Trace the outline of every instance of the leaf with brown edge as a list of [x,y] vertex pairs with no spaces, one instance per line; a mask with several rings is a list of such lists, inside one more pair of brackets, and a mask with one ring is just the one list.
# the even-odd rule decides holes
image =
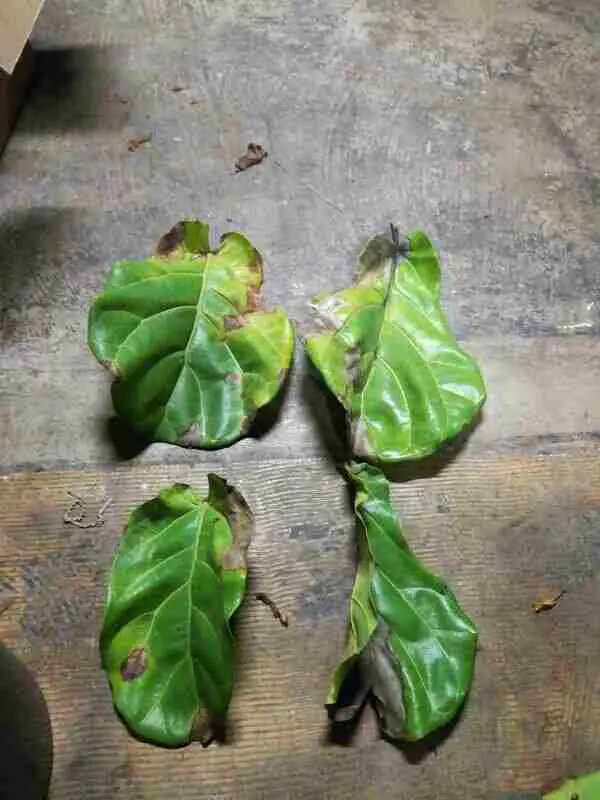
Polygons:
[[261,307],[262,257],[243,235],[236,233],[224,234],[217,250],[211,250],[208,224],[198,221],[184,221],[175,226],[159,242],[157,255],[140,261],[123,261],[114,265],[104,290],[94,301],[89,315],[88,340],[95,357],[116,377],[112,390],[113,405],[119,417],[147,440],[164,441],[188,447],[213,448],[224,446],[246,434],[257,412],[278,394],[291,364],[294,340],[293,327],[282,309],[267,311]]
[[317,297],[314,304],[320,326],[306,338],[306,351],[328,387],[346,410],[351,434],[351,450],[356,457],[385,462],[419,458],[430,454],[469,425],[476,416],[485,399],[485,389],[477,363],[459,346],[448,325],[440,300],[440,267],[438,257],[429,239],[423,232],[412,233],[402,242],[394,227],[392,238],[377,236],[370,240],[359,259],[359,280],[351,288]]
[[103,667],[107,672],[115,706],[135,735],[163,746],[182,746],[193,739],[207,743],[222,727],[232,694],[234,675],[234,643],[229,621],[245,595],[247,575],[246,553],[253,531],[252,514],[241,494],[218,475],[210,474],[208,498],[202,500],[186,485],[176,483],[132,512],[113,564],[100,640]]
[[371,691],[383,733],[393,739],[414,741],[422,738],[451,721],[464,703],[472,680],[477,638],[476,629],[447,585],[425,568],[408,547],[392,505],[387,481],[382,473],[372,465],[352,463],[345,468],[355,492],[354,507],[358,520],[359,554],[357,575],[351,598],[348,645],[344,656],[334,675],[327,700],[338,720],[343,687],[352,666],[357,665],[364,690]]

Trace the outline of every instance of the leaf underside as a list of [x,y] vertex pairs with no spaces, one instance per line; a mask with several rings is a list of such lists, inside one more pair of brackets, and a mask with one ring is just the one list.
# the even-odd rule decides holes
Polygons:
[[344,658],[336,670],[327,700],[329,705],[334,705],[352,666],[358,661],[361,677],[373,694],[384,735],[394,739],[418,740],[452,720],[463,704],[471,683],[477,639],[476,629],[448,587],[424,567],[408,548],[391,503],[387,480],[374,466],[352,463],[346,469],[355,491],[355,512],[360,522],[358,572],[351,599],[349,640]]
[[460,348],[450,330],[440,302],[440,267],[436,252],[425,234],[418,232],[409,234],[405,250],[381,235],[370,240],[359,261],[361,275],[356,285],[351,288],[317,298],[314,303],[321,329],[308,337],[306,343],[307,352],[328,386],[347,411],[351,430],[352,452],[358,457],[387,462],[418,458],[432,453],[444,442],[456,436],[472,421],[485,399],[485,388],[476,361]]
[[229,622],[244,597],[246,582],[246,552],[252,530],[252,516],[242,496],[219,476],[209,474],[209,497],[202,501],[187,485],[175,484],[133,511],[113,563],[100,641],[102,664],[108,675],[115,706],[135,735],[163,746],[180,746],[195,738],[206,744],[222,724],[232,694],[234,665],[233,638]]
[[246,433],[257,411],[275,397],[285,379],[292,358],[294,337],[292,325],[282,310],[265,311],[260,308],[259,293],[262,283],[262,258],[246,238],[237,233],[225,233],[216,252],[210,250],[208,225],[199,221],[185,221],[174,227],[160,242],[155,256],[139,261],[124,261],[114,264],[104,291],[94,300],[89,317],[88,340],[93,353],[116,377],[111,394],[117,415],[147,439],[211,449],[231,443]]

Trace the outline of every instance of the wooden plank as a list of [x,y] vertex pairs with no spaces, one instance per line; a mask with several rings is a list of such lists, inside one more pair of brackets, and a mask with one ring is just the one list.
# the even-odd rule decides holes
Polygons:
[[[113,0],[109,7],[91,0],[48,1],[37,29],[42,45],[40,78],[2,160],[0,222],[0,567],[9,581],[10,605],[0,617],[0,634],[34,670],[49,702],[55,738],[54,798],[305,798],[392,798],[470,800],[533,791],[570,773],[596,768],[600,690],[597,680],[599,479],[597,464],[600,306],[598,203],[600,83],[597,79],[600,19],[595,1],[431,0],[423,8],[411,2],[320,0],[299,8],[293,0],[190,0],[184,2]],[[422,227],[434,237],[443,255],[445,308],[462,341],[481,359],[491,395],[484,415],[463,453],[439,474],[397,486],[393,492],[416,550],[450,580],[482,631],[474,693],[458,726],[433,755],[403,754],[377,739],[371,715],[366,714],[352,749],[328,745],[322,701],[329,676],[342,647],[347,599],[352,579],[351,520],[341,479],[326,459],[300,358],[279,424],[258,442],[247,440],[221,453],[197,453],[156,445],[125,467],[106,433],[109,379],[85,349],[86,310],[113,260],[147,254],[175,220],[192,215],[208,218],[218,230],[243,229],[266,255],[266,298],[281,304],[302,327],[312,294],[349,285],[361,241],[394,221],[403,229]],[[114,715],[95,647],[105,580],[125,512],[165,482],[180,478],[202,484],[205,469],[219,469],[243,487],[258,514],[259,530],[251,553],[255,588],[270,591],[293,618],[283,630],[262,605],[248,601],[239,620],[241,670],[231,713],[232,745],[165,753],[130,739]],[[114,498],[103,529],[82,531],[63,525],[69,489],[99,502],[107,494]],[[250,139],[264,143],[270,156],[261,166],[235,177],[231,167]],[[554,611],[534,616],[529,603],[548,587],[568,590]],[[126,150],[129,137],[151,132],[153,141],[133,155]]]
[[[597,401],[597,388],[600,383],[600,337],[575,336],[567,337],[473,339],[465,343],[482,364],[489,395],[482,423],[468,442],[470,450],[483,451],[513,448],[543,449],[549,444],[594,438],[600,434],[600,407]],[[48,343],[39,342],[18,356],[0,355],[0,438],[11,441],[11,447],[0,450],[0,471],[44,465],[110,463],[124,451],[116,446],[107,424],[113,414],[109,395],[110,377],[85,350],[83,340],[69,334],[68,330],[61,335],[60,356],[47,352]],[[278,421],[259,442],[248,438],[217,456],[224,461],[287,456],[300,453],[307,457],[324,454],[317,423],[323,411],[318,405],[319,395],[308,376],[299,342],[296,368]],[[148,463],[172,460],[212,462],[214,455],[156,444],[143,451],[142,458]]]
[[[488,798],[504,792],[531,792],[559,777],[596,767],[600,712],[600,682],[596,666],[600,618],[593,610],[600,601],[600,585],[596,578],[600,557],[600,467],[595,451],[572,447],[569,453],[545,455],[509,453],[457,459],[437,476],[394,486],[394,497],[414,549],[435,570],[445,575],[480,628],[481,642],[474,688],[464,714],[451,735],[429,756],[409,749],[405,755],[378,739],[370,712],[365,714],[352,749],[328,744],[323,698],[331,672],[343,645],[346,605],[352,579],[352,522],[343,481],[323,459],[271,459],[251,468],[244,460],[227,464],[227,477],[242,488],[257,515],[257,534],[250,550],[253,591],[268,591],[290,616],[290,627],[284,630],[263,606],[249,598],[240,616],[238,679],[230,716],[231,744],[173,752],[148,747],[130,738],[112,711],[109,693],[99,667],[96,640],[107,571],[127,511],[167,482],[181,479],[203,487],[204,467],[187,463],[5,475],[0,482],[0,546],[11,605],[0,618],[0,638],[21,654],[38,678],[50,710],[55,740],[54,797],[69,800],[86,788],[86,797],[179,797],[304,798],[318,795],[329,798],[431,798],[443,791],[448,800]],[[71,502],[68,490],[97,505],[112,497],[103,528],[82,530],[64,524],[62,515]],[[567,592],[552,611],[535,615],[530,604],[539,594],[559,589]]]

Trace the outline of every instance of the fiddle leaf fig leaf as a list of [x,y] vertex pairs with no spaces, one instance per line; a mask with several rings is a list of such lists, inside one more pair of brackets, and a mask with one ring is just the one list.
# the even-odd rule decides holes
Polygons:
[[558,789],[547,794],[543,795],[543,800],[597,800],[600,796],[600,772],[595,772],[569,780]]
[[359,521],[359,566],[350,609],[350,633],[347,653],[335,674],[328,698],[329,705],[335,703],[352,662],[358,660],[362,682],[372,691],[383,732],[392,739],[418,740],[450,721],[464,703],[472,678],[477,638],[476,629],[446,584],[429,572],[409,549],[391,503],[388,483],[382,473],[373,466],[364,464],[350,464],[346,470],[355,491],[354,509]]
[[227,445],[246,433],[257,411],[275,397],[284,381],[292,359],[294,338],[293,327],[282,309],[266,311],[261,308],[259,294],[262,283],[262,256],[241,233],[225,233],[216,252],[210,250],[208,225],[198,220],[181,222],[160,240],[156,255],[140,261],[124,261],[115,263],[103,292],[94,301],[89,314],[88,339],[93,353],[116,377],[111,394],[115,411],[127,424],[148,439],[201,448],[212,448]]
[[242,496],[221,477],[209,474],[209,497],[202,501],[187,485],[175,484],[135,510],[130,517],[112,567],[100,641],[102,663],[110,683],[115,706],[134,734],[163,746],[179,746],[195,739],[207,744],[222,725],[232,694],[234,674],[234,643],[229,621],[244,597],[247,576],[246,553],[253,527],[252,515]]
[[442,443],[458,434],[473,420],[485,399],[485,388],[476,362],[458,344],[450,330],[440,302],[440,269],[438,257],[427,236],[420,232],[410,234],[404,246],[399,242],[394,228],[394,241],[380,235],[369,241],[359,260],[359,280],[354,287],[317,298],[314,303],[322,329],[307,337],[306,350],[330,389],[347,411],[351,430],[352,450],[355,456],[385,462],[419,458],[435,451]]
[[359,540],[357,571],[350,601],[349,630],[345,653],[343,658],[335,671],[326,702],[328,706],[335,706],[343,684],[350,670],[372,637],[377,627],[377,618],[376,611],[371,602],[370,596],[373,573],[373,563],[363,537]]

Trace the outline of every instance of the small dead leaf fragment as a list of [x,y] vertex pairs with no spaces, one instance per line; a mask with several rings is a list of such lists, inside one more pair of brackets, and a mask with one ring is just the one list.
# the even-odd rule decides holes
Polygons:
[[541,596],[532,602],[532,607],[536,614],[537,613],[553,609],[562,596],[565,594],[565,590],[561,590],[557,593],[551,596],[550,594]]
[[268,155],[267,151],[259,144],[251,142],[247,146],[247,150],[245,154],[238,159],[235,164],[236,172],[241,172],[261,163]]
[[133,152],[137,151],[141,146],[150,142],[152,138],[152,134],[144,134],[133,137],[128,140],[128,151]]
[[268,607],[273,615],[273,617],[279,621],[283,627],[288,627],[289,623],[289,618],[287,614],[281,611],[272,599],[265,593],[260,592],[255,595],[256,599]]
[[173,93],[179,93],[185,91],[188,87],[185,85],[175,84],[170,87],[170,88]]
[[121,666],[121,675],[124,681],[131,681],[143,675],[146,670],[147,665],[145,652],[143,648],[134,648],[129,654]]

